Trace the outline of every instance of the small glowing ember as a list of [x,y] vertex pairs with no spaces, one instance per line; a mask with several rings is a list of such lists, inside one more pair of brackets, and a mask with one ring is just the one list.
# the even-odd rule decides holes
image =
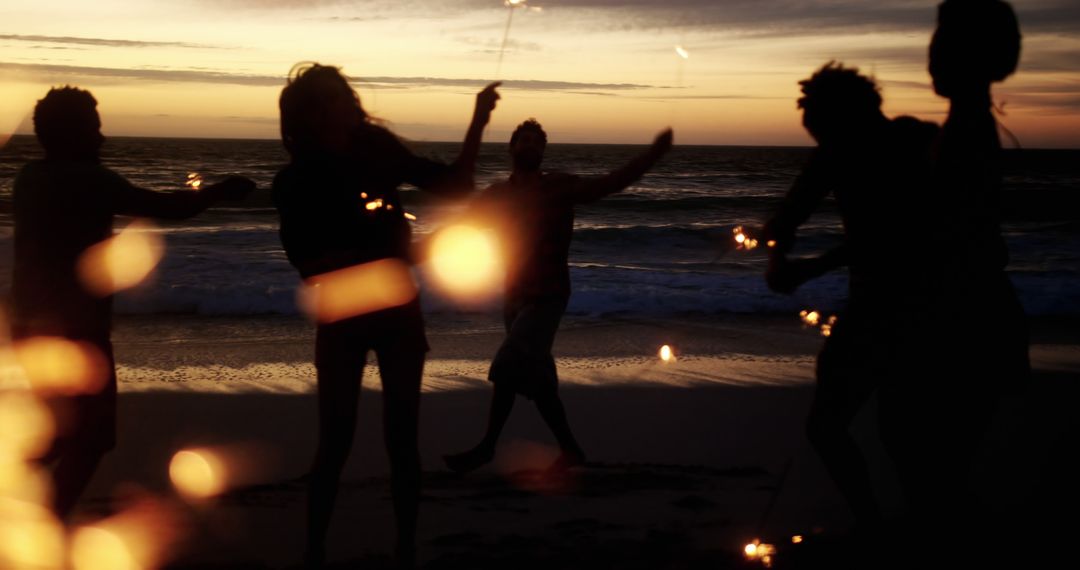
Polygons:
[[684,59],[689,59],[690,56],[688,51],[684,47],[680,45],[676,45],[674,48],[677,54]]
[[675,359],[675,356],[672,348],[668,345],[663,345],[659,351],[659,355],[662,361],[669,362]]
[[410,213],[406,212],[404,212],[403,216],[408,220],[412,221],[416,221],[417,219],[418,218],[414,215]]
[[741,249],[750,250],[755,249],[758,245],[758,240],[747,235],[743,227],[739,226],[733,229],[734,238],[737,244],[737,249]]
[[194,190],[200,189],[203,183],[203,180],[200,174],[195,172],[192,172],[187,175],[186,183],[184,184]]
[[796,535],[791,538],[793,544],[799,544],[803,542],[804,538],[800,535]]
[[744,547],[744,554],[747,560],[752,561],[760,561],[764,567],[768,568],[772,567],[773,557],[777,551],[774,545],[762,543],[756,539]]
[[385,202],[380,198],[371,201],[366,203],[365,208],[369,211],[373,211],[383,207]]

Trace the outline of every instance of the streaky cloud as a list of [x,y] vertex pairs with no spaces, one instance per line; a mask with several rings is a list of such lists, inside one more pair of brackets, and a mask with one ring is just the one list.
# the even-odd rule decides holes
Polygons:
[[106,47],[118,47],[137,48],[160,47],[204,49],[218,49],[219,46],[181,42],[171,42],[113,39],[60,36],[5,34],[0,34],[0,40],[42,43],[67,44]]
[[[0,70],[27,72],[63,80],[78,78],[99,78],[135,81],[181,82],[256,86],[285,86],[286,76],[235,73],[209,70],[142,68],[116,68],[26,63],[0,62]],[[483,88],[493,79],[425,77],[399,77],[379,76],[350,79],[354,85],[370,88],[449,87]],[[599,83],[541,80],[508,80],[503,81],[503,88],[537,91],[561,91],[584,90],[625,91],[658,88],[650,85],[627,83]]]

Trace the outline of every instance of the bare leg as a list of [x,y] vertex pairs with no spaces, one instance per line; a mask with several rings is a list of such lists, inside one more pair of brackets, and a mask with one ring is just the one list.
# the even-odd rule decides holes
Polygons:
[[443,457],[449,469],[459,472],[467,472],[478,468],[492,460],[497,442],[515,403],[516,393],[512,387],[504,383],[495,382],[486,432],[481,442],[474,448],[465,452]]
[[396,556],[401,568],[412,568],[415,564],[415,540],[421,480],[421,469],[418,445],[418,431],[420,390],[425,356],[423,349],[392,347],[378,350],[378,361],[383,386],[384,436],[391,466],[391,484],[397,524],[397,539]]
[[308,524],[307,547],[305,558],[310,567],[320,567],[325,558],[325,540],[338,491],[340,476],[352,446],[357,418],[357,408],[366,350],[347,347],[324,338],[319,340],[326,343],[318,349],[321,357],[317,372],[318,384],[319,438],[317,452],[308,481]]
[[584,464],[586,456],[571,431],[563,404],[557,393],[552,392],[539,397],[535,401],[537,408],[545,422],[551,430],[560,446],[562,454],[552,467],[556,470],[564,469]]

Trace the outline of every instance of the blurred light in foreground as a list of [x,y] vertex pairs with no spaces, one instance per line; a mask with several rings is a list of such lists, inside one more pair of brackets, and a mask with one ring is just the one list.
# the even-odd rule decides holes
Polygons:
[[228,474],[223,460],[211,450],[204,449],[181,450],[173,456],[169,466],[169,475],[174,486],[180,494],[188,498],[203,499],[218,495],[226,489]]
[[379,198],[365,204],[365,208],[369,211],[373,211],[383,207],[384,203],[383,199]]
[[418,291],[408,265],[400,259],[387,258],[318,275],[307,279],[300,293],[300,306],[319,323],[330,323],[357,316],[406,304],[417,296]]
[[410,213],[406,212],[402,214],[406,219],[412,221],[416,221],[418,217]]
[[187,179],[185,185],[195,190],[199,190],[203,184],[203,180],[200,174],[195,172],[192,172],[187,175]]
[[109,377],[109,363],[103,354],[92,344],[58,337],[33,337],[13,343],[12,348],[17,363],[22,369],[30,388],[36,393],[43,395],[73,395],[93,393],[100,391]]
[[70,560],[72,570],[140,570],[156,568],[165,563],[170,551],[179,538],[179,526],[176,513],[165,503],[149,499],[144,499],[127,510],[107,519],[76,529],[70,540]]
[[672,348],[668,345],[663,345],[659,351],[659,356],[663,362],[668,362],[674,360],[675,356]]
[[777,244],[778,243],[774,240],[768,240],[767,243],[767,247],[772,248],[776,246]]
[[796,535],[791,538],[793,544],[799,544],[803,542],[804,538],[800,535]]
[[[48,449],[55,433],[55,424],[50,410],[37,398],[25,391],[13,391],[0,392],[0,462],[16,462],[26,459],[38,457]],[[0,477],[11,473],[5,471]]]
[[58,570],[64,566],[64,528],[49,509],[41,505],[18,501],[0,499],[0,568],[27,570]]
[[466,296],[485,293],[497,287],[500,276],[498,254],[495,244],[488,234],[471,226],[455,225],[439,230],[432,241],[430,258],[433,271],[441,286],[453,294]]
[[684,47],[680,45],[676,45],[674,48],[675,52],[683,59],[689,59],[690,56],[688,51]]
[[112,237],[88,248],[81,256],[78,265],[79,276],[85,288],[93,294],[104,297],[135,286],[142,282],[153,270],[163,256],[164,246],[160,237],[150,231],[154,227],[147,222],[136,220]]
[[52,479],[47,469],[39,465],[33,460],[14,461],[14,457],[8,456],[0,460],[0,501],[10,506],[17,504],[42,506],[50,504],[53,496]]
[[744,554],[747,560],[752,561],[760,561],[764,567],[768,568],[772,566],[773,557],[777,551],[773,545],[762,543],[756,539],[744,547]]

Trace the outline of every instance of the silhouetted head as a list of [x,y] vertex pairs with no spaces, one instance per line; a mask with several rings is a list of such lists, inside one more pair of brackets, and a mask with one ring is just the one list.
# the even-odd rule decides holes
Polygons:
[[860,74],[857,68],[845,68],[842,64],[830,62],[818,70],[809,78],[799,82],[803,95],[798,101],[798,107],[803,110],[803,125],[820,145],[829,145],[851,143],[861,140],[868,129],[875,128],[884,118],[881,109],[882,99],[877,85],[872,79]]
[[36,104],[33,118],[35,133],[48,158],[74,159],[83,160],[98,158],[100,149],[105,139],[101,132],[101,122],[97,110],[97,102],[89,92],[69,86],[61,88],[53,88]]
[[518,126],[512,134],[509,145],[509,151],[512,157],[514,170],[526,172],[534,172],[540,169],[547,143],[547,135],[540,124],[534,118],[530,118]]
[[301,63],[292,68],[286,87],[282,91],[279,101],[282,141],[292,157],[323,152],[342,153],[346,151],[353,130],[368,121],[368,116],[361,106],[359,97],[339,68],[312,63]]
[[929,48],[929,69],[936,93],[949,98],[959,95],[987,93],[991,83],[1002,81],[1016,70],[1021,50],[1021,37],[1016,16],[1009,3],[998,0],[947,0],[939,6],[937,26]]

